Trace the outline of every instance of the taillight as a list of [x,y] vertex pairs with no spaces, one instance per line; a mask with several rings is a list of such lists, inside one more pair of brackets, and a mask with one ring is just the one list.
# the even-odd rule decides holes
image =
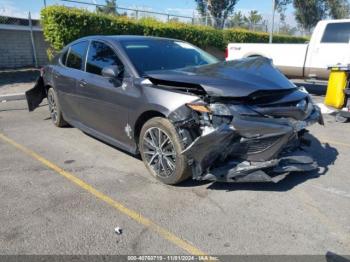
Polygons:
[[225,51],[225,58],[227,61],[228,57],[228,48],[226,48]]

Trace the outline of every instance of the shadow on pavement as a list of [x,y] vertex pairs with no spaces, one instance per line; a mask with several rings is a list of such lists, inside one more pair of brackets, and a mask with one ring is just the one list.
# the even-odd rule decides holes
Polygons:
[[326,257],[326,261],[329,262],[348,262],[350,261],[350,257],[349,255],[343,256],[341,256],[335,253],[328,251],[325,256]]
[[38,77],[40,75],[40,71],[36,69],[25,69],[21,70],[0,71],[0,89],[2,85],[13,84],[19,84],[34,82]]
[[303,183],[308,180],[317,178],[327,173],[330,165],[333,165],[338,155],[337,149],[333,147],[328,144],[321,144],[319,140],[308,133],[307,137],[311,142],[311,147],[306,150],[305,151],[310,153],[318,164],[319,165],[319,169],[315,171],[307,173],[292,173],[283,180],[276,184],[274,183],[223,183],[206,181],[200,182],[192,180],[188,180],[184,182],[179,185],[181,187],[194,187],[203,185],[208,184],[208,189],[215,190],[221,190],[232,191],[239,190],[262,191],[272,191],[281,192],[290,190],[296,186]]

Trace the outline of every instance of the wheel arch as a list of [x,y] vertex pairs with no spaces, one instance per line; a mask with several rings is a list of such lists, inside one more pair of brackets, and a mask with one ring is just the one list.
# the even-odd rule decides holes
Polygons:
[[243,57],[247,58],[256,57],[263,57],[271,59],[268,55],[262,53],[256,52],[250,52],[252,53],[248,53]]
[[166,118],[166,116],[162,113],[159,111],[153,110],[150,110],[143,112],[137,119],[134,126],[134,138],[136,143],[138,144],[140,133],[143,126],[146,122],[152,118],[157,117],[161,117]]

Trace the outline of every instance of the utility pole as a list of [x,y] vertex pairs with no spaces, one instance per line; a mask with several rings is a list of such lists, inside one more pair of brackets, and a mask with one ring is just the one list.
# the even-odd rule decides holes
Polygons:
[[33,28],[31,16],[31,15],[30,11],[28,14],[28,18],[30,31],[31,41],[33,54],[34,62],[36,69],[38,66],[38,62],[36,48],[34,38],[33,32]]
[[46,6],[46,0],[44,0],[44,6],[46,9],[47,4]]
[[274,24],[275,14],[276,5],[276,1],[274,0],[272,0],[272,19],[270,31],[269,43],[271,44],[273,41]]

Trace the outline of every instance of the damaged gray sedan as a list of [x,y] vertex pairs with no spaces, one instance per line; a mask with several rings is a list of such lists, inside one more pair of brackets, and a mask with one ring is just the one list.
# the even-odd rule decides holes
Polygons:
[[140,154],[147,168],[157,179],[167,184],[176,184],[190,177],[196,180],[206,180],[230,182],[277,182],[292,172],[305,172],[317,169],[317,164],[301,147],[307,144],[303,136],[306,132],[306,127],[316,122],[323,124],[322,115],[305,90],[296,87],[265,58],[251,58],[230,62],[221,62],[197,47],[183,41],[161,38],[137,36],[90,36],[76,41],[66,46],[50,65],[43,68],[35,87],[26,93],[29,110],[34,110],[46,96],[53,124],[60,127],[69,124],[101,140],[133,154]]

